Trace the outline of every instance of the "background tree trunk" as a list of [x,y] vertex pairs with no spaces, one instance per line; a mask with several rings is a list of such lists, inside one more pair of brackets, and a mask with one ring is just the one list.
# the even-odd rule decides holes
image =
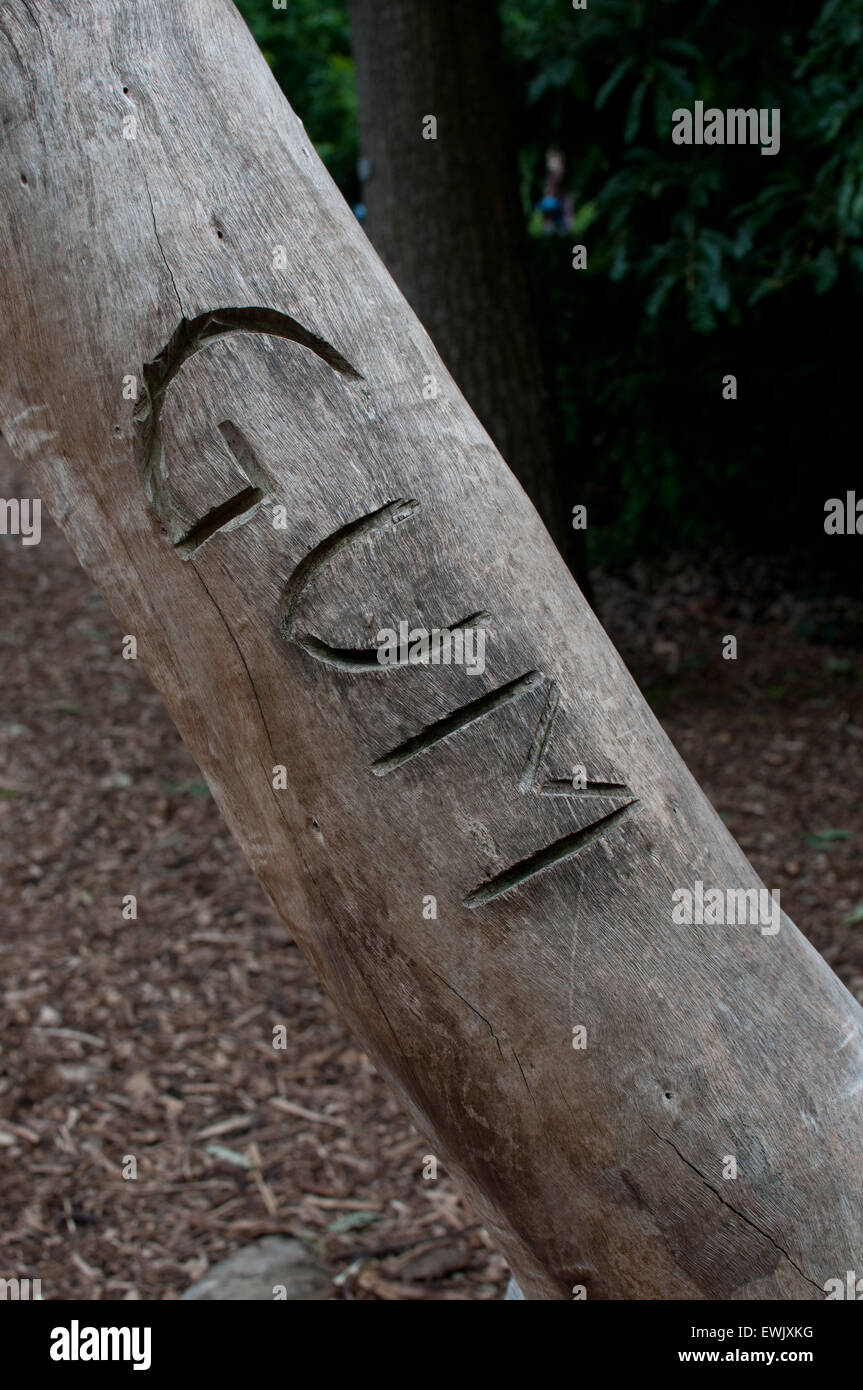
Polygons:
[[[516,160],[501,60],[497,0],[351,0],[352,36],[356,63],[360,152],[367,231],[392,275],[425,326],[463,393],[539,510],[558,547],[583,584],[586,579],[583,533],[572,530],[571,511],[580,498],[571,459],[564,448],[555,398],[549,388],[526,267],[526,235],[518,191]],[[424,139],[423,124],[428,115],[436,119],[436,139]]]
[[[0,427],[118,617],[119,635],[129,633],[255,872],[363,1045],[392,1082],[438,1158],[460,1177],[530,1298],[568,1299],[576,1285],[594,1299],[811,1298],[859,1262],[863,1012],[784,914],[779,928],[682,926],[671,914],[676,886],[757,889],[760,882],[670,745],[580,594],[527,498],[505,466],[321,165],[235,10],[228,3],[97,0],[73,14],[52,0],[10,0],[0,34],[5,149],[0,233],[8,306],[0,363]],[[467,620],[489,633],[485,673],[458,664],[382,669],[374,655],[380,629]],[[435,401],[421,394],[429,372],[445,387]]]

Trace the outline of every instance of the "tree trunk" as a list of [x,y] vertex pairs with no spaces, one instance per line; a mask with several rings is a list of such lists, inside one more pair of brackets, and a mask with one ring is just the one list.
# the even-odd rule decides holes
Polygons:
[[516,158],[501,62],[497,0],[352,0],[352,37],[356,63],[361,167],[367,231],[380,255],[423,324],[468,401],[536,505],[569,566],[584,580],[583,532],[571,528],[572,507],[582,500],[562,440],[557,410],[547,385],[537,323],[526,271],[526,236],[518,192]]
[[[863,1217],[859,1188],[863,1013],[784,914],[778,928],[681,926],[672,913],[676,887],[759,889],[757,877],[668,742],[580,594],[533,508],[500,458],[321,165],[234,8],[223,1],[96,0],[71,12],[58,0],[9,0],[0,31],[4,147],[0,245],[8,283],[0,378],[0,426],[111,606],[138,651],[255,872],[359,1039],[394,1085],[437,1157],[459,1176],[530,1298],[672,1299],[820,1296],[823,1282],[859,1265]],[[466,622],[472,636],[430,646],[429,658],[485,650],[487,664],[381,665],[374,652],[378,631]],[[436,400],[422,396],[428,373],[444,384]]]

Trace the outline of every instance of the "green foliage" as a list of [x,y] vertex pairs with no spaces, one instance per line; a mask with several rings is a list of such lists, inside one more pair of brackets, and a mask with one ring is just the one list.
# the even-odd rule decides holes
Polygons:
[[818,850],[826,850],[836,842],[848,840],[854,838],[854,832],[840,828],[827,828],[810,833],[806,837],[806,842],[809,846]]
[[[844,269],[858,277],[863,269],[863,11],[858,0],[800,3],[777,18],[775,7],[746,7],[717,0],[694,6],[678,0],[592,0],[587,11],[573,13],[561,0],[503,0],[502,9],[514,90],[522,95],[521,120],[538,188],[545,148],[555,142],[566,152],[576,207],[595,206],[593,273],[640,282],[646,316],[651,320],[679,298],[694,330],[709,334],[723,316],[740,323],[747,308],[804,276],[818,295],[832,290]],[[721,107],[779,107],[783,134],[779,154],[763,157],[757,148],[674,146],[670,139],[672,111],[698,101]]]
[[[855,432],[849,413],[856,389],[842,345],[863,279],[863,11],[860,0],[801,0],[793,6],[754,6],[728,0],[591,0],[586,11],[574,11],[565,0],[500,0],[511,90],[516,107],[522,194],[528,215],[542,194],[547,149],[563,150],[575,215],[566,241],[541,235],[541,218],[530,215],[537,296],[583,499],[589,502],[591,556],[612,563],[676,544],[811,550],[818,539],[824,498],[844,487],[826,480]],[[757,147],[677,146],[671,142],[672,111],[699,101],[722,108],[779,107],[782,145],[776,155],[762,155]],[[579,240],[588,246],[588,271],[567,275],[569,245]],[[729,370],[739,377],[740,400],[722,405],[719,384]],[[828,561],[846,562],[834,547]]]
[[186,795],[196,798],[210,798],[212,794],[208,785],[200,780],[193,779],[182,783],[166,783],[165,790],[170,795]]

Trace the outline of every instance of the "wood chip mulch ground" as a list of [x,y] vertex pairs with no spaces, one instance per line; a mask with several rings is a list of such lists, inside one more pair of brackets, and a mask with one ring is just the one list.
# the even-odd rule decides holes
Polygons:
[[[333,1274],[333,1297],[378,1300],[473,1300],[501,1298],[508,1271],[449,1177],[423,1178],[426,1146],[338,1018],[258,888],[138,662],[119,660],[121,634],[61,537],[45,518],[41,545],[24,548],[17,537],[0,537],[0,882],[0,1171],[0,1277],[40,1278],[45,1299],[173,1299],[225,1255],[264,1234],[292,1234],[316,1250]],[[863,1000],[863,666],[860,605],[841,599],[808,601],[777,592],[775,576],[672,561],[661,574],[595,575],[603,619],[679,749],[764,879],[859,999]],[[738,661],[724,663],[718,655],[726,632],[738,636]],[[137,895],[138,919],[122,920],[122,895]],[[287,1047],[272,1048],[273,1020],[286,1025]]]

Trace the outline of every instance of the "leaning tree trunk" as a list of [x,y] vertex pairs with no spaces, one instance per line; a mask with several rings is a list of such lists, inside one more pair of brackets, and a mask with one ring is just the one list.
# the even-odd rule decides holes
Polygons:
[[559,549],[578,577],[584,578],[584,533],[571,528],[572,507],[582,500],[553,398],[548,391],[539,330],[526,269],[526,233],[518,192],[516,157],[501,61],[497,0],[351,0],[352,38],[356,63],[361,167],[367,231],[394,279],[425,326],[461,390],[539,510]]
[[[779,929],[680,926],[671,913],[675,887],[758,888],[759,880],[673,750],[584,601],[531,505],[453,384],[430,342],[327,175],[231,4],[98,0],[71,11],[57,0],[9,0],[0,33],[4,146],[0,242],[7,279],[0,396],[0,425],[143,659],[251,865],[357,1036],[390,1079],[437,1154],[461,1179],[530,1298],[567,1298],[575,1285],[597,1298],[818,1297],[824,1281],[856,1266],[861,1252],[861,1009],[784,915]],[[379,665],[374,636],[403,620],[416,629],[463,622],[487,635],[487,667]],[[436,400],[422,397],[427,373],[445,384]]]

